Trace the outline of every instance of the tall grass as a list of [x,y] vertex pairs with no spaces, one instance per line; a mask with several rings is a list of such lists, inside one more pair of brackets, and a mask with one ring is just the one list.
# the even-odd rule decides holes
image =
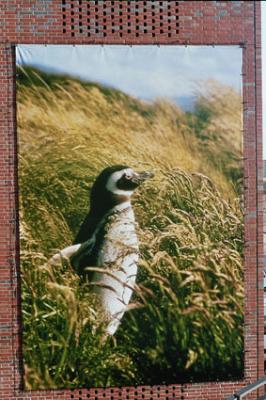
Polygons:
[[[230,89],[211,84],[207,93],[199,94],[194,113],[186,113],[163,99],[150,104],[142,102],[116,90],[103,87],[94,83],[85,83],[66,77],[53,76],[30,68],[19,70],[18,85],[19,173],[20,183],[21,257],[24,335],[23,342],[26,388],[33,388],[152,384],[236,378],[242,374],[243,362],[243,229],[239,180],[242,176],[241,163],[241,105],[239,96]],[[87,211],[89,191],[93,181],[103,167],[117,163],[125,163],[137,169],[152,169],[157,175],[135,195],[133,202],[137,220],[139,224],[138,233],[141,245],[141,258],[136,288],[131,306],[115,336],[102,343],[103,324],[97,309],[97,300],[91,292],[89,284],[82,282],[68,263],[53,268],[46,262],[55,251],[71,243]]]

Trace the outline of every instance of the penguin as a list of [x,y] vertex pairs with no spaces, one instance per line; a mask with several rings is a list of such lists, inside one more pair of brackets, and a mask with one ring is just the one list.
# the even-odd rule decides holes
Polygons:
[[50,261],[52,265],[67,258],[78,274],[88,278],[92,287],[92,291],[97,294],[106,326],[106,334],[111,336],[115,334],[132,296],[138,270],[139,250],[138,238],[135,229],[136,225],[134,213],[131,203],[131,198],[135,190],[144,182],[155,175],[151,172],[137,172],[125,165],[115,165],[104,169],[95,180],[90,193],[90,209],[81,226],[72,245],[67,247],[52,257]]

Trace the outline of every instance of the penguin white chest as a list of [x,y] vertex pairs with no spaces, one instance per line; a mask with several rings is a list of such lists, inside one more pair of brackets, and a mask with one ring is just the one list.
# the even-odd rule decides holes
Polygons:
[[105,235],[97,260],[97,265],[103,269],[102,273],[96,272],[93,277],[93,282],[97,284],[95,291],[98,293],[101,305],[108,322],[107,331],[108,334],[114,334],[119,325],[121,319],[131,298],[133,291],[137,273],[137,264],[139,257],[139,250],[138,241],[135,229],[135,220],[133,211],[130,207],[111,216],[108,221]]

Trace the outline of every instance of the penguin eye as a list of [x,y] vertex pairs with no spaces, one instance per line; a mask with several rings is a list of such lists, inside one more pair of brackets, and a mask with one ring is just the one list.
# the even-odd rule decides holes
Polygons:
[[125,173],[124,177],[126,180],[130,180],[131,178],[131,176],[126,174]]

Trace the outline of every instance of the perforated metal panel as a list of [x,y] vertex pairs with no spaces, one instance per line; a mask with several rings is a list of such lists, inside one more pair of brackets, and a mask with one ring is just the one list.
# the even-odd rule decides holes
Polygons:
[[108,36],[109,39],[126,37],[127,41],[131,37],[137,38],[142,36],[152,39],[162,35],[168,38],[176,37],[179,32],[179,21],[178,10],[179,2],[170,0],[168,1],[137,1],[139,0],[127,1],[122,0],[110,1],[62,0],[62,30],[63,34],[74,37],[87,37],[104,38]]

